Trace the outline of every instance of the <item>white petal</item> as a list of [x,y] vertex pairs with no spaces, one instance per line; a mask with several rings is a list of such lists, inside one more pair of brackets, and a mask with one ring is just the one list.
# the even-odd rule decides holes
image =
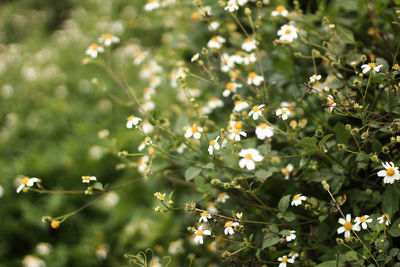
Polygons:
[[342,226],[343,227],[339,227],[337,230],[337,233],[340,234],[344,232],[345,230],[346,229]]
[[209,230],[204,230],[203,233],[203,235],[211,235],[211,231]]
[[20,193],[20,192],[25,186],[26,185],[22,184],[17,188],[16,192],[19,193]]
[[346,216],[346,220],[347,222],[351,222],[351,214],[347,214]]
[[346,221],[344,218],[339,218],[338,222],[343,225],[347,222]]
[[386,176],[386,170],[381,170],[376,174],[381,177],[382,177]]

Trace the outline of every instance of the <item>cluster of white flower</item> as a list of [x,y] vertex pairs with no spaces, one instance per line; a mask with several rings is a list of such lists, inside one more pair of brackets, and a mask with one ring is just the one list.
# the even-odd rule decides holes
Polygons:
[[[342,225],[342,226],[337,229],[337,233],[340,234],[344,233],[345,238],[350,238],[351,232],[354,231],[360,231],[362,227],[365,231],[368,227],[368,224],[373,222],[373,220],[369,215],[365,215],[358,217],[356,217],[354,221],[352,221],[351,216],[351,214],[347,214],[345,218],[339,218],[338,222]],[[387,214],[383,214],[383,215],[377,218],[378,223],[381,224],[385,224],[387,227],[390,223],[389,217]]]

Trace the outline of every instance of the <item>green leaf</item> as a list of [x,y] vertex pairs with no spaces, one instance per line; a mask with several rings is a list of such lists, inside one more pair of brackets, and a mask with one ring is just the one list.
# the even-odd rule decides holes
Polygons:
[[354,44],[355,44],[355,42],[354,35],[352,31],[342,26],[336,26],[336,32],[339,38],[343,43]]
[[314,152],[319,151],[319,148],[316,143],[317,143],[317,139],[314,137],[305,137],[299,141],[296,145],[297,146],[299,146],[303,148],[307,154],[316,153]]
[[324,144],[329,140],[327,139],[329,139],[335,134],[329,134],[325,136],[319,141],[318,146],[322,149]]
[[100,191],[104,190],[103,186],[100,182],[96,182],[93,184],[93,188]]
[[350,136],[350,134],[346,129],[343,123],[339,122],[337,123],[336,123],[334,127],[334,131],[336,135],[336,139],[338,144],[346,144]]
[[393,185],[387,184],[387,187],[382,197],[382,208],[383,212],[387,214],[391,217],[398,211],[399,207],[399,195],[396,191],[395,189],[395,185]]
[[261,169],[256,172],[255,175],[259,180],[264,181],[271,176],[272,176],[273,173],[277,171],[277,168],[273,167],[271,167],[271,168],[267,170]]
[[278,204],[279,211],[280,210],[283,214],[286,211],[289,206],[290,198],[290,193],[289,195],[285,195],[285,196],[281,198]]
[[398,220],[395,220],[388,232],[392,237],[400,237],[400,218],[396,219]]
[[287,221],[290,222],[296,219],[296,217],[294,213],[292,212],[286,212],[283,214],[283,218]]
[[372,148],[373,152],[380,154],[378,153],[380,153],[382,149],[382,145],[380,141],[376,139],[375,138],[372,144]]
[[332,260],[330,261],[326,261],[322,263],[315,266],[316,267],[335,267],[337,266],[336,261],[337,260]]
[[271,233],[267,233],[264,237],[264,239],[262,245],[262,249],[269,247],[270,247],[276,244],[280,241],[280,237],[278,235]]
[[202,169],[197,167],[189,167],[185,172],[185,179],[186,181],[190,181],[201,173]]

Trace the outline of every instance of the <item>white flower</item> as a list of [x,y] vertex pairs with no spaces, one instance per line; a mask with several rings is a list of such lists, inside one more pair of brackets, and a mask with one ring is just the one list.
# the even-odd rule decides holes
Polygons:
[[210,141],[209,144],[208,151],[210,155],[213,155],[213,150],[216,149],[214,150],[219,150],[220,148],[220,144],[219,146],[218,141],[220,137],[219,135],[216,139]]
[[395,180],[400,180],[399,167],[395,167],[394,163],[392,162],[386,162],[384,163],[382,162],[383,167],[387,170],[382,170],[377,173],[378,176],[380,177],[384,177],[384,183],[388,183],[393,184]]
[[166,200],[165,199],[166,194],[164,193],[156,192],[153,194],[154,196],[155,197],[159,200],[162,201]]
[[198,139],[200,139],[201,135],[201,132],[203,132],[203,128],[200,127],[194,124],[193,126],[187,128],[185,135],[185,138],[189,138],[193,136],[193,138]]
[[291,112],[288,108],[283,108],[285,107],[281,108],[277,110],[276,111],[276,116],[280,117],[284,120],[287,120],[288,116],[292,113]]
[[262,76],[260,76],[255,72],[250,72],[248,75],[247,83],[250,85],[253,84],[257,86],[259,86],[263,81],[264,80]]
[[218,108],[219,107],[223,107],[224,103],[222,100],[216,97],[213,97],[209,99],[208,103],[208,107],[213,110],[214,109]]
[[25,267],[45,267],[46,265],[44,261],[33,255],[25,255],[22,261],[22,265]]
[[126,127],[130,129],[134,126],[138,125],[138,124],[142,119],[138,117],[136,117],[133,115],[131,115],[131,116],[127,118],[127,120]]
[[337,233],[340,234],[344,233],[345,238],[349,238],[352,230],[355,231],[360,231],[360,226],[356,224],[355,226],[351,221],[351,216],[352,215],[348,214],[346,215],[346,219],[342,218],[339,218],[338,222],[343,225],[337,229]]
[[187,147],[186,144],[182,143],[176,150],[178,153],[182,154]]
[[197,60],[199,57],[199,53],[196,53],[196,54],[192,56],[191,61],[192,62],[197,61]]
[[155,106],[155,103],[153,101],[147,100],[149,101],[144,101],[141,105],[142,109],[146,112],[153,110],[154,110]]
[[242,100],[236,100],[234,104],[235,106],[233,110],[239,112],[243,110],[248,108],[249,106],[250,105],[246,102]]
[[168,253],[175,255],[183,252],[183,240],[181,239],[177,239],[179,240],[174,241],[169,244]]
[[258,139],[263,140],[267,137],[269,138],[273,136],[273,128],[266,123],[260,123],[256,128],[255,132]]
[[148,121],[146,120],[142,123],[141,127],[142,125],[142,129],[145,134],[149,134],[149,133],[153,132],[154,128],[154,126]]
[[286,267],[287,265],[287,263],[294,263],[294,258],[289,258],[286,256],[281,256],[283,257],[279,257],[278,260],[280,262],[281,262],[278,267]]
[[237,0],[237,3],[241,6],[245,5],[248,1],[249,0]]
[[249,170],[254,170],[255,168],[255,162],[259,162],[263,160],[263,156],[261,156],[259,152],[255,149],[252,148],[248,149],[243,149],[239,152],[239,156],[243,158],[239,161],[239,164],[240,168],[244,168],[245,167]]
[[261,105],[257,105],[252,107],[251,111],[249,113],[250,118],[252,115],[253,119],[253,120],[257,120],[260,115],[261,117],[262,113],[262,108],[266,105],[262,104]]
[[213,36],[206,45],[210,48],[220,49],[221,48],[223,43],[225,43],[226,40],[223,37],[219,36]]
[[[228,194],[227,196],[227,194],[223,192],[219,194],[218,197],[216,201],[221,203],[225,203],[227,199],[228,200],[230,198]],[[210,210],[208,207],[208,211],[210,211]]]
[[152,76],[151,78],[150,76],[149,83],[150,88],[154,88],[153,89],[160,85],[161,83],[161,78],[158,76]]
[[237,222],[229,221],[228,220],[225,224],[224,234],[227,235],[233,235],[235,233],[233,229],[234,225],[235,226],[240,224]]
[[196,230],[194,234],[195,234],[194,242],[196,243],[203,244],[203,235],[211,235],[211,231],[209,230],[203,230],[203,225],[200,225],[197,230]]
[[286,181],[288,178],[289,180],[290,172],[291,174],[294,170],[294,166],[293,165],[289,163],[283,170],[282,168],[282,172],[285,176]]
[[80,177],[82,178],[82,183],[90,183],[90,181],[97,181],[96,177],[94,176],[84,176]]
[[160,2],[159,4],[158,0],[148,0],[145,6],[144,5],[144,10],[147,11],[151,11],[160,7]]
[[290,259],[291,257],[294,261],[299,255],[297,252],[293,251],[291,251],[288,256],[290,256]]
[[241,211],[240,213],[238,212],[235,214],[238,219],[241,220],[243,216],[243,214]]
[[23,177],[25,178],[21,179],[20,184],[16,191],[18,193],[20,193],[23,188],[26,187],[31,187],[35,184],[34,183],[40,182],[40,179],[39,179],[35,177],[30,178],[28,177]]
[[154,87],[148,87],[144,89],[143,92],[143,99],[146,100],[151,100],[151,97],[156,93]]
[[247,65],[248,65],[255,62],[257,59],[255,53],[252,53],[248,54],[242,57],[243,61],[244,64]]
[[115,43],[119,43],[120,41],[121,40],[117,37],[109,33],[107,34],[106,34],[99,38],[98,41],[99,43],[103,43],[104,45],[108,47],[112,45],[111,44]]
[[298,194],[294,195],[294,196],[291,203],[292,206],[296,206],[301,205],[302,201],[306,201],[307,197],[306,196],[302,196],[302,194]]
[[140,64],[148,57],[149,53],[150,52],[138,50],[135,54],[134,57],[134,61],[132,62],[136,65],[139,65]]
[[280,36],[280,40],[283,41],[289,42],[289,43],[298,38],[297,29],[293,25],[287,24],[285,25],[283,25],[277,33]]
[[297,232],[293,230],[288,230],[289,234],[289,235],[285,237],[287,242],[289,242],[295,239],[296,237],[295,233]]
[[365,216],[357,217],[356,216],[355,221],[356,225],[360,225],[361,223],[361,226],[364,230],[368,228],[368,225],[367,224],[372,222],[372,218],[369,218],[369,215],[363,215]]
[[151,137],[146,137],[141,143],[138,148],[138,151],[142,151],[147,145],[151,145],[152,143],[151,139],[149,138]]
[[239,121],[231,121],[229,126],[228,127],[229,136],[227,137],[231,140],[240,141],[242,136],[246,137],[247,135],[242,129],[243,123]]
[[336,104],[332,95],[328,95],[327,98],[327,105],[329,108],[329,112],[332,112],[334,108],[335,106],[336,108]]
[[140,158],[139,157],[138,164],[138,170],[140,173],[144,173],[146,170],[148,166],[147,164],[149,160],[149,156],[147,155],[144,156]]
[[313,75],[309,78],[311,83],[314,83],[320,80],[321,79],[321,75],[317,75],[315,74]]
[[243,43],[241,47],[241,49],[245,50],[246,52],[250,52],[256,49],[256,41],[249,38],[247,38]]
[[91,45],[90,45],[88,49],[86,51],[86,55],[88,55],[92,57],[92,58],[96,58],[98,54],[98,53],[102,53],[104,52],[104,48],[103,47],[98,45],[99,44],[93,44]]
[[223,90],[223,95],[224,97],[228,97],[231,93],[235,93],[237,92],[237,88],[242,87],[242,85],[237,83],[231,82],[230,82],[226,84],[226,87],[224,91]]
[[379,72],[380,68],[384,66],[382,64],[377,66],[376,63],[372,62],[371,62],[367,64],[363,64],[361,67],[363,73],[367,73],[371,70],[373,70],[375,72]]
[[284,6],[280,5],[281,6],[277,6],[275,10],[271,12],[272,17],[273,16],[277,16],[280,15],[284,17],[286,17],[288,15],[288,11],[286,10]]
[[208,26],[211,31],[215,31],[219,28],[220,24],[219,22],[215,21],[212,22],[208,24],[210,25]]
[[221,64],[221,71],[223,72],[227,72],[231,70],[235,66],[236,58],[235,56],[229,56],[228,54],[224,53],[223,54],[220,58],[221,60],[220,66]]
[[203,220],[203,222],[207,222],[209,218],[210,219],[211,219],[211,215],[206,211],[204,211],[199,215],[201,216],[199,220],[200,224]]
[[229,1],[226,6],[225,9],[226,10],[228,10],[230,12],[234,12],[239,9],[239,7],[236,2],[236,0],[229,0]]
[[[217,213],[218,211],[218,210],[215,206],[214,202],[209,201],[208,203],[207,201],[206,208],[207,206],[207,211],[213,213]],[[229,196],[228,197],[229,199]]]
[[383,214],[382,216],[377,218],[377,219],[379,223],[380,224],[385,223],[387,227],[388,226],[389,226],[391,222],[390,221],[389,216],[387,214]]

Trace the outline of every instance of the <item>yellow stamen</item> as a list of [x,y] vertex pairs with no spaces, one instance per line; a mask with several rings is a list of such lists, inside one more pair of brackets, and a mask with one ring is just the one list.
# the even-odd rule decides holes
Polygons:
[[286,263],[287,261],[288,263],[288,258],[285,256],[282,257],[282,262]]
[[27,184],[30,179],[29,177],[24,177],[21,181],[20,183],[24,185]]
[[300,198],[300,194],[299,196],[298,194],[294,196],[293,199],[294,200],[299,200]]
[[285,9],[285,7],[281,5],[279,6],[277,6],[276,9],[277,12],[282,13]]
[[362,216],[360,218],[360,222],[364,222],[368,219],[366,217]]
[[350,222],[345,222],[344,226],[345,230],[349,231],[352,230],[353,224]]
[[249,78],[252,79],[256,78],[257,77],[257,73],[255,72],[250,72],[248,75]]
[[232,227],[233,222],[232,221],[228,221],[225,223],[225,227]]
[[253,154],[249,153],[247,154],[246,154],[244,158],[246,159],[250,159],[251,161],[252,157],[252,155]]
[[376,63],[372,62],[368,63],[368,66],[371,68],[375,68],[376,67]]
[[266,129],[268,125],[267,123],[262,123],[258,125],[260,126],[259,127],[262,129]]
[[202,236],[203,234],[203,230],[197,230],[196,235],[198,236]]
[[389,176],[393,176],[395,173],[395,172],[394,168],[389,168],[386,170],[386,174]]
[[194,124],[191,128],[192,133],[195,133],[199,131],[199,128],[195,125]]
[[286,29],[285,32],[286,36],[287,35],[291,33],[291,29]]

